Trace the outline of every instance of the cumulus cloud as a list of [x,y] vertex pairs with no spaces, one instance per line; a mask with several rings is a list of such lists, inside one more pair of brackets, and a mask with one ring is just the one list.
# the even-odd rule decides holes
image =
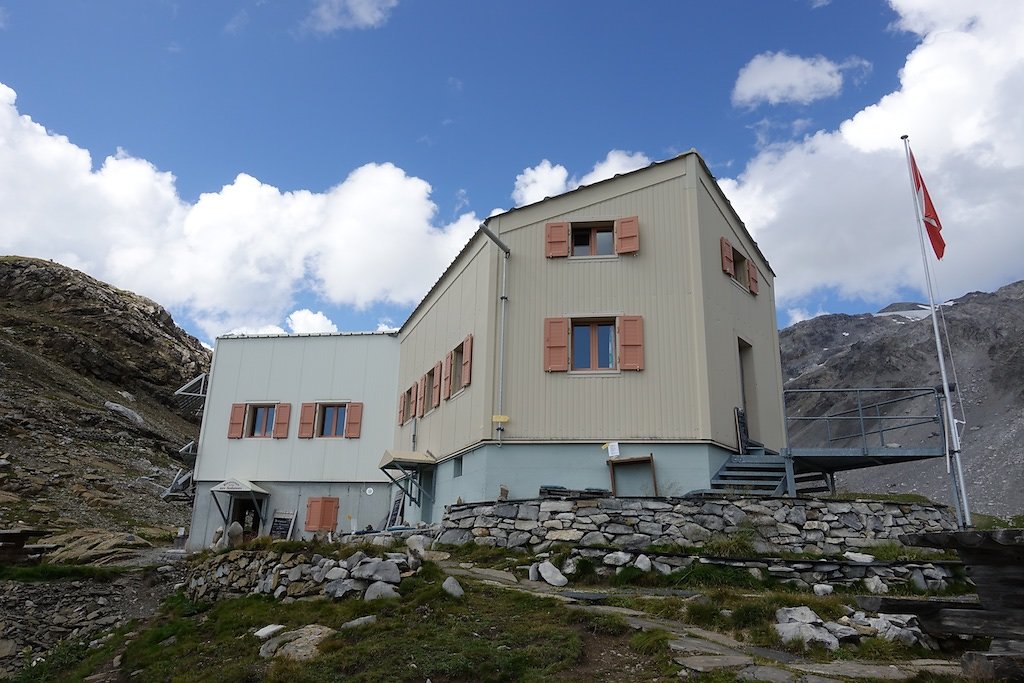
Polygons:
[[229,34],[236,35],[242,32],[247,26],[249,24],[250,18],[247,10],[241,9],[232,16],[224,27],[224,31]]
[[338,332],[338,327],[321,311],[313,312],[308,309],[301,309],[293,312],[289,315],[286,322],[293,333],[300,334],[333,333]]
[[392,10],[398,5],[398,0],[314,0],[312,9],[304,21],[304,27],[323,34],[330,34],[342,29],[358,29],[377,28],[385,24],[389,18]]
[[1024,179],[1024,121],[1018,106],[1024,91],[1024,47],[1017,38],[1024,32],[1024,4],[1011,0],[978,4],[971,2],[926,3],[921,0],[890,0],[900,17],[897,28],[915,33],[921,41],[905,61],[899,89],[845,121],[835,130],[818,132],[799,141],[770,145],[759,152],[736,178],[722,180],[723,187],[777,272],[776,293],[782,309],[805,307],[824,293],[875,304],[889,302],[908,289],[922,292],[924,279],[905,157],[900,135],[907,132],[944,226],[947,254],[935,269],[940,299],[977,289],[991,289],[1024,276],[1019,255],[1024,253],[1024,237],[1017,198]]
[[5,7],[0,6],[0,30],[8,28],[9,18],[9,14]]
[[819,307],[816,312],[812,313],[807,309],[798,307],[786,309],[786,313],[788,317],[788,325],[791,325],[823,315],[827,315],[827,311],[823,310],[823,308]]
[[[178,197],[174,176],[122,151],[108,157],[94,170],[90,153],[17,112],[15,91],[0,83],[0,215],[4,215],[4,230],[0,231],[0,252],[51,258],[128,289],[144,294],[189,316],[209,337],[231,330],[262,330],[269,324],[278,327],[300,294],[312,292],[328,303],[363,308],[380,301],[407,306],[420,298],[469,238],[479,223],[474,213],[461,214],[449,223],[438,222],[429,184],[390,164],[366,164],[326,192],[284,192],[244,173],[216,192],[202,194],[194,204]],[[309,325],[330,323],[313,313],[297,311],[287,321],[294,331],[324,331]]]
[[841,63],[836,63],[820,55],[808,58],[792,55],[785,52],[765,52],[755,56],[740,71],[732,93],[732,102],[734,106],[754,107],[761,103],[776,104],[791,102],[805,104],[840,94],[844,81],[843,71],[863,72],[870,69],[870,63],[855,56]]
[[592,170],[580,178],[570,177],[567,169],[559,164],[553,164],[546,158],[535,166],[524,169],[516,178],[512,197],[518,207],[539,201],[571,190],[583,185],[590,184],[649,165],[651,161],[644,153],[634,153],[621,150],[610,150],[604,159],[596,163]]

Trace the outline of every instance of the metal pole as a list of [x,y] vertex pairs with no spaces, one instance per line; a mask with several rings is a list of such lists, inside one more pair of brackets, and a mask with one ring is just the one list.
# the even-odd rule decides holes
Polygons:
[[917,229],[929,300],[932,324],[940,370],[943,391],[945,398],[945,405],[952,445],[952,455],[955,466],[955,472],[951,472],[949,452],[946,458],[947,472],[956,478],[955,487],[958,491],[957,503],[962,513],[964,526],[973,526],[960,463],[960,441],[952,406],[941,338],[938,325],[935,300],[928,258],[924,240],[922,210],[918,200],[917,184],[912,163],[908,135],[903,135],[908,171],[910,176]]

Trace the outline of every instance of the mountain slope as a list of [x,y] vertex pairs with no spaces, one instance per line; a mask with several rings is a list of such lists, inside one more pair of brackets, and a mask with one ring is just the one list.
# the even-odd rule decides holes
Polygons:
[[176,326],[166,310],[149,300],[98,281],[78,271],[51,262],[8,255],[0,258],[0,411],[0,529],[20,522],[45,526],[95,526],[130,529],[145,525],[179,526],[187,523],[189,512],[184,503],[164,503],[158,495],[179,467],[177,451],[199,431],[195,417],[178,408],[172,392],[209,367],[210,353],[195,339]]
[[[964,474],[972,510],[997,515],[1019,514],[1024,504],[1024,331],[1024,281],[1005,286],[994,293],[973,292],[943,306],[966,420],[963,442]],[[828,315],[804,321],[781,331],[780,338],[785,389],[820,388],[942,386],[929,317],[919,318],[919,304],[900,304],[885,308],[889,315]],[[878,467],[838,475],[837,485],[848,490],[885,492],[904,491],[921,493],[935,500],[950,502],[951,495],[943,458],[919,462]],[[822,397],[811,395],[788,400],[787,414],[820,414]],[[931,429],[919,428],[900,442],[906,447],[926,438]]]

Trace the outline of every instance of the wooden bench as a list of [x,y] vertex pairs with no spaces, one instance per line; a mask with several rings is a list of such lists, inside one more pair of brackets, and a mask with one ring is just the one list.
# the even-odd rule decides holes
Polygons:
[[26,543],[31,539],[49,535],[52,531],[44,529],[27,529],[0,530],[0,564],[22,564],[38,559],[41,554],[56,547],[51,545],[31,545]]

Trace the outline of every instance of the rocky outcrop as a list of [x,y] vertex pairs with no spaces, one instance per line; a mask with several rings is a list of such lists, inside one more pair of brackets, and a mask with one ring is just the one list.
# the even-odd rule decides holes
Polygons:
[[[994,293],[974,292],[954,300],[942,308],[957,374],[949,380],[958,382],[966,418],[963,461],[969,499],[975,511],[998,515],[1017,515],[1024,505],[1024,452],[1019,447],[1024,434],[1024,281],[1005,286]],[[919,317],[921,307],[905,304],[886,315],[824,315],[795,324],[780,332],[781,356],[785,388],[932,387],[941,385],[930,319]],[[899,465],[891,465],[839,474],[838,483],[849,490],[868,492],[916,492],[938,501],[950,501],[949,480],[942,458]],[[786,410],[789,415],[819,415],[831,405],[822,394],[791,396]],[[888,439],[910,448],[933,438],[934,425],[924,425]],[[898,313],[910,309],[913,316]]]
[[177,567],[166,565],[161,570],[146,574],[134,573],[106,582],[91,580],[65,580],[35,583],[0,581],[0,679],[8,677],[38,657],[47,657],[50,650],[65,640],[93,641],[103,634],[131,620],[148,618],[155,612],[161,600],[173,592],[183,575]]
[[166,310],[150,300],[110,286],[69,268],[42,260],[9,256],[0,258],[0,375],[0,529],[20,523],[42,527],[75,527],[85,525],[130,530],[146,525],[173,528],[187,524],[189,512],[186,504],[162,501],[159,496],[181,465],[178,450],[199,433],[195,416],[180,409],[172,397],[175,390],[208,368],[211,353],[175,324]]
[[727,535],[747,530],[754,536],[753,544],[759,552],[796,552],[831,555],[897,541],[900,536],[908,533],[955,530],[956,524],[948,508],[920,504],[787,498],[706,498],[625,499],[620,498],[511,501],[450,506],[444,515],[439,543],[455,544],[474,543],[480,545],[511,548],[528,547],[538,552],[554,542],[578,546],[614,546],[626,549],[640,549],[654,545],[684,549],[701,547],[716,535]]

